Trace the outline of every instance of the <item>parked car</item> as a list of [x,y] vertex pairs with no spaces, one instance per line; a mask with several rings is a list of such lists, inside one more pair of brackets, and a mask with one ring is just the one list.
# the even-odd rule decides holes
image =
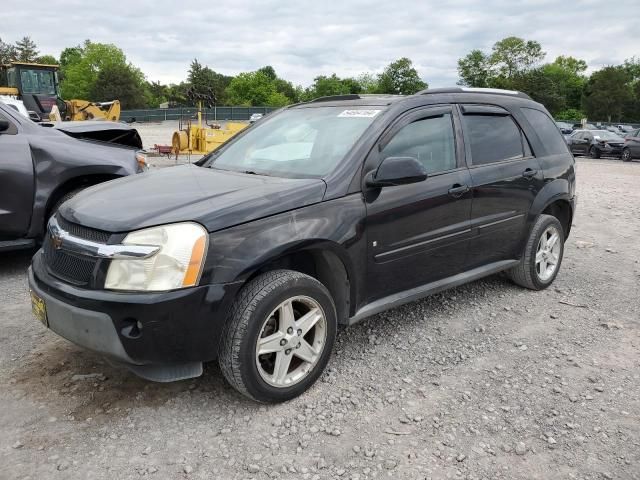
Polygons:
[[573,125],[573,130],[581,130],[585,129],[590,130],[597,130],[600,129],[596,126],[590,123],[586,123],[584,126],[580,123],[577,123]]
[[329,360],[338,325],[351,325],[385,310],[504,270],[516,284],[538,291],[549,286],[558,274],[576,203],[574,158],[545,108],[522,93],[498,90],[456,88],[426,90],[410,97],[339,95],[284,108],[236,136],[200,163],[165,169],[100,185],[67,201],[49,222],[47,242],[34,257],[28,273],[34,313],[48,328],[71,341],[112,358],[146,379],[170,381],[201,375],[203,362],[218,359],[225,378],[242,394],[262,402],[281,402],[301,394],[317,380]]
[[624,139],[618,135],[606,130],[577,130],[570,136],[568,144],[572,153],[582,155],[588,155],[593,158],[599,158],[602,156],[615,157],[620,158],[622,154],[622,148],[624,143]]
[[623,161],[630,161],[635,158],[640,158],[640,129],[637,129],[625,135],[624,139],[624,143],[621,157]]
[[249,123],[254,123],[263,118],[263,114],[259,113],[255,113],[251,115],[249,119]]
[[563,135],[570,135],[573,131],[573,126],[569,123],[567,122],[557,121],[556,124]]
[[633,131],[634,129],[632,126],[628,125],[617,125],[616,127],[621,131],[627,133],[629,133]]
[[[71,122],[59,124],[36,124],[15,109],[0,102],[0,205],[0,251],[33,247],[44,234],[47,220],[63,201],[70,198],[86,187],[141,171],[145,166],[139,151],[141,144],[136,143],[137,132],[128,126],[109,122],[82,122],[82,127]],[[108,139],[124,142],[129,142],[129,146],[112,143]],[[104,139],[99,141],[89,137],[96,137]]]

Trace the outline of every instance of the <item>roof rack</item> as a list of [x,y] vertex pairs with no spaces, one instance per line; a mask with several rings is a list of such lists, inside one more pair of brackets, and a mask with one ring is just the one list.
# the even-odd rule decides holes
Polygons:
[[342,95],[337,95],[318,97],[308,102],[310,103],[325,102],[332,101],[355,100],[361,99],[360,95],[356,94],[344,94]]
[[492,88],[459,87],[453,87],[449,88],[443,88],[425,89],[416,93],[420,95],[431,94],[456,93],[479,93],[512,96],[531,100],[530,96],[524,93],[518,91],[502,89]]

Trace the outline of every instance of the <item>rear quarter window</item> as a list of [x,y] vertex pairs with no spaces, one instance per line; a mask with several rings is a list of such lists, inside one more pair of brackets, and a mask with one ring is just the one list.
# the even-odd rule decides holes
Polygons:
[[545,113],[539,110],[523,107],[521,111],[535,131],[542,142],[546,150],[547,154],[551,155],[566,154],[568,151],[567,145],[561,133],[551,118]]

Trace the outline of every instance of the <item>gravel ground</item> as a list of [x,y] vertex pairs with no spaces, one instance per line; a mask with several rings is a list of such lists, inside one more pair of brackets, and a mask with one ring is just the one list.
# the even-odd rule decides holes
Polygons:
[[541,292],[524,291],[498,275],[379,315],[340,333],[327,373],[307,394],[286,404],[264,407],[243,398],[224,383],[217,365],[208,365],[202,378],[170,384],[148,383],[57,337],[32,319],[25,278],[29,253],[0,255],[0,288],[4,296],[0,311],[0,479],[135,479],[146,476],[161,479],[357,479],[382,478],[413,479],[640,479],[640,163],[579,159],[579,207],[561,271],[553,287]]

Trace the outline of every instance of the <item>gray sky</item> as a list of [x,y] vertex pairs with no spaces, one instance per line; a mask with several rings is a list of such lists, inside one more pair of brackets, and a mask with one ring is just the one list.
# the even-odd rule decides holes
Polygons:
[[419,73],[433,87],[451,86],[457,82],[457,60],[474,48],[487,50],[499,39],[512,35],[540,41],[550,60],[561,54],[570,55],[586,60],[591,70],[610,64],[617,64],[634,55],[640,56],[640,5],[637,0],[582,0],[578,2],[493,0],[413,1],[343,0],[339,2],[316,1],[228,0],[217,1],[113,0],[89,2],[85,0],[3,0],[5,16],[0,29],[0,39],[12,42],[25,35],[32,36],[43,53],[58,55],[63,48],[76,45],[88,38],[97,42],[113,43],[122,48],[129,60],[141,69],[150,81],[179,82],[185,78],[190,61],[195,58],[217,71],[230,75],[272,64],[280,77],[307,87],[316,75],[336,73],[341,76],[357,75],[366,71],[379,72],[390,62],[402,56],[411,58]]

